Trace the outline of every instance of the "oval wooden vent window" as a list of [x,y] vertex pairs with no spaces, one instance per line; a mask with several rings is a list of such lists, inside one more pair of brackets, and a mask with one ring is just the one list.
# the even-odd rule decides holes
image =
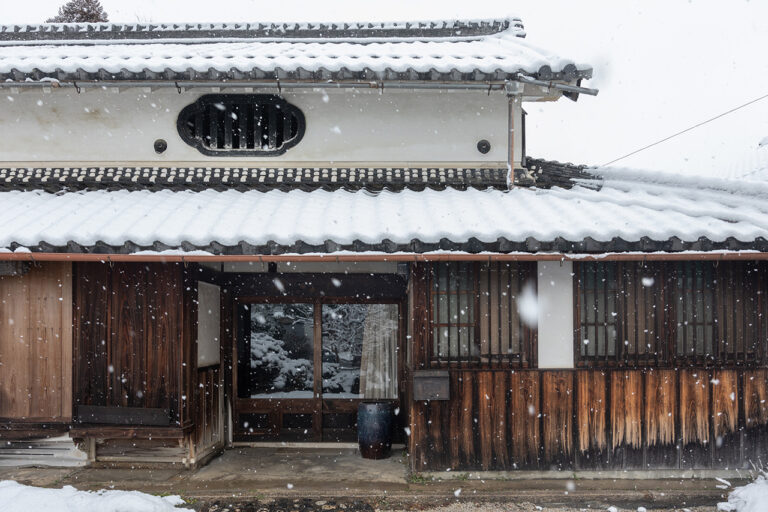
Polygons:
[[205,95],[181,111],[177,123],[179,134],[186,143],[196,148],[204,154],[214,156],[273,156],[280,155],[298,143],[304,135],[305,121],[303,114],[299,109],[278,96],[270,95]]

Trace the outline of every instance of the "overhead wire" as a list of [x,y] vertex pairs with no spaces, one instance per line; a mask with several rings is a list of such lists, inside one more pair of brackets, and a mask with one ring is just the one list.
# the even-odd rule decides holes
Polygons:
[[654,142],[601,165],[604,167],[646,150],[657,145],[711,122],[727,115],[751,105],[768,97],[768,93],[764,95],[749,101],[713,117],[698,123],[685,129]]

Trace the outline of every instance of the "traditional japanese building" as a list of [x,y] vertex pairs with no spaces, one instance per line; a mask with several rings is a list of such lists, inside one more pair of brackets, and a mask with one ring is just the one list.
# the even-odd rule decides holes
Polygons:
[[529,45],[519,19],[398,23],[58,25],[0,27],[0,434],[0,459],[57,463],[49,454],[76,444],[90,463],[172,463],[197,466],[231,445],[269,440],[338,442],[356,440],[357,406],[363,400],[389,401],[396,405],[396,439],[406,443],[412,471],[455,469],[637,469],[742,468],[764,456],[768,445],[768,184],[587,167],[530,158],[525,154],[525,103],[598,94],[586,86],[593,69]]

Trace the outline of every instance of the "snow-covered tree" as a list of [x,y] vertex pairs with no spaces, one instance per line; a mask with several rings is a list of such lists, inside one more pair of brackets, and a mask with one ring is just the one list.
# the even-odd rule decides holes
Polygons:
[[47,23],[87,23],[108,22],[108,16],[101,6],[99,0],[71,0],[59,8],[57,16],[46,20]]

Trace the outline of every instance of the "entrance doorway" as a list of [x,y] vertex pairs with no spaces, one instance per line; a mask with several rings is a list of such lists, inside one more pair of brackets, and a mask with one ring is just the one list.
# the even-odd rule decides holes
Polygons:
[[235,398],[234,441],[315,441],[330,442],[353,441],[357,439],[357,407],[362,400],[391,401],[399,411],[401,384],[399,380],[404,361],[402,346],[405,307],[402,299],[368,299],[336,297],[329,298],[241,297],[235,299],[237,327],[233,371],[233,394]]

